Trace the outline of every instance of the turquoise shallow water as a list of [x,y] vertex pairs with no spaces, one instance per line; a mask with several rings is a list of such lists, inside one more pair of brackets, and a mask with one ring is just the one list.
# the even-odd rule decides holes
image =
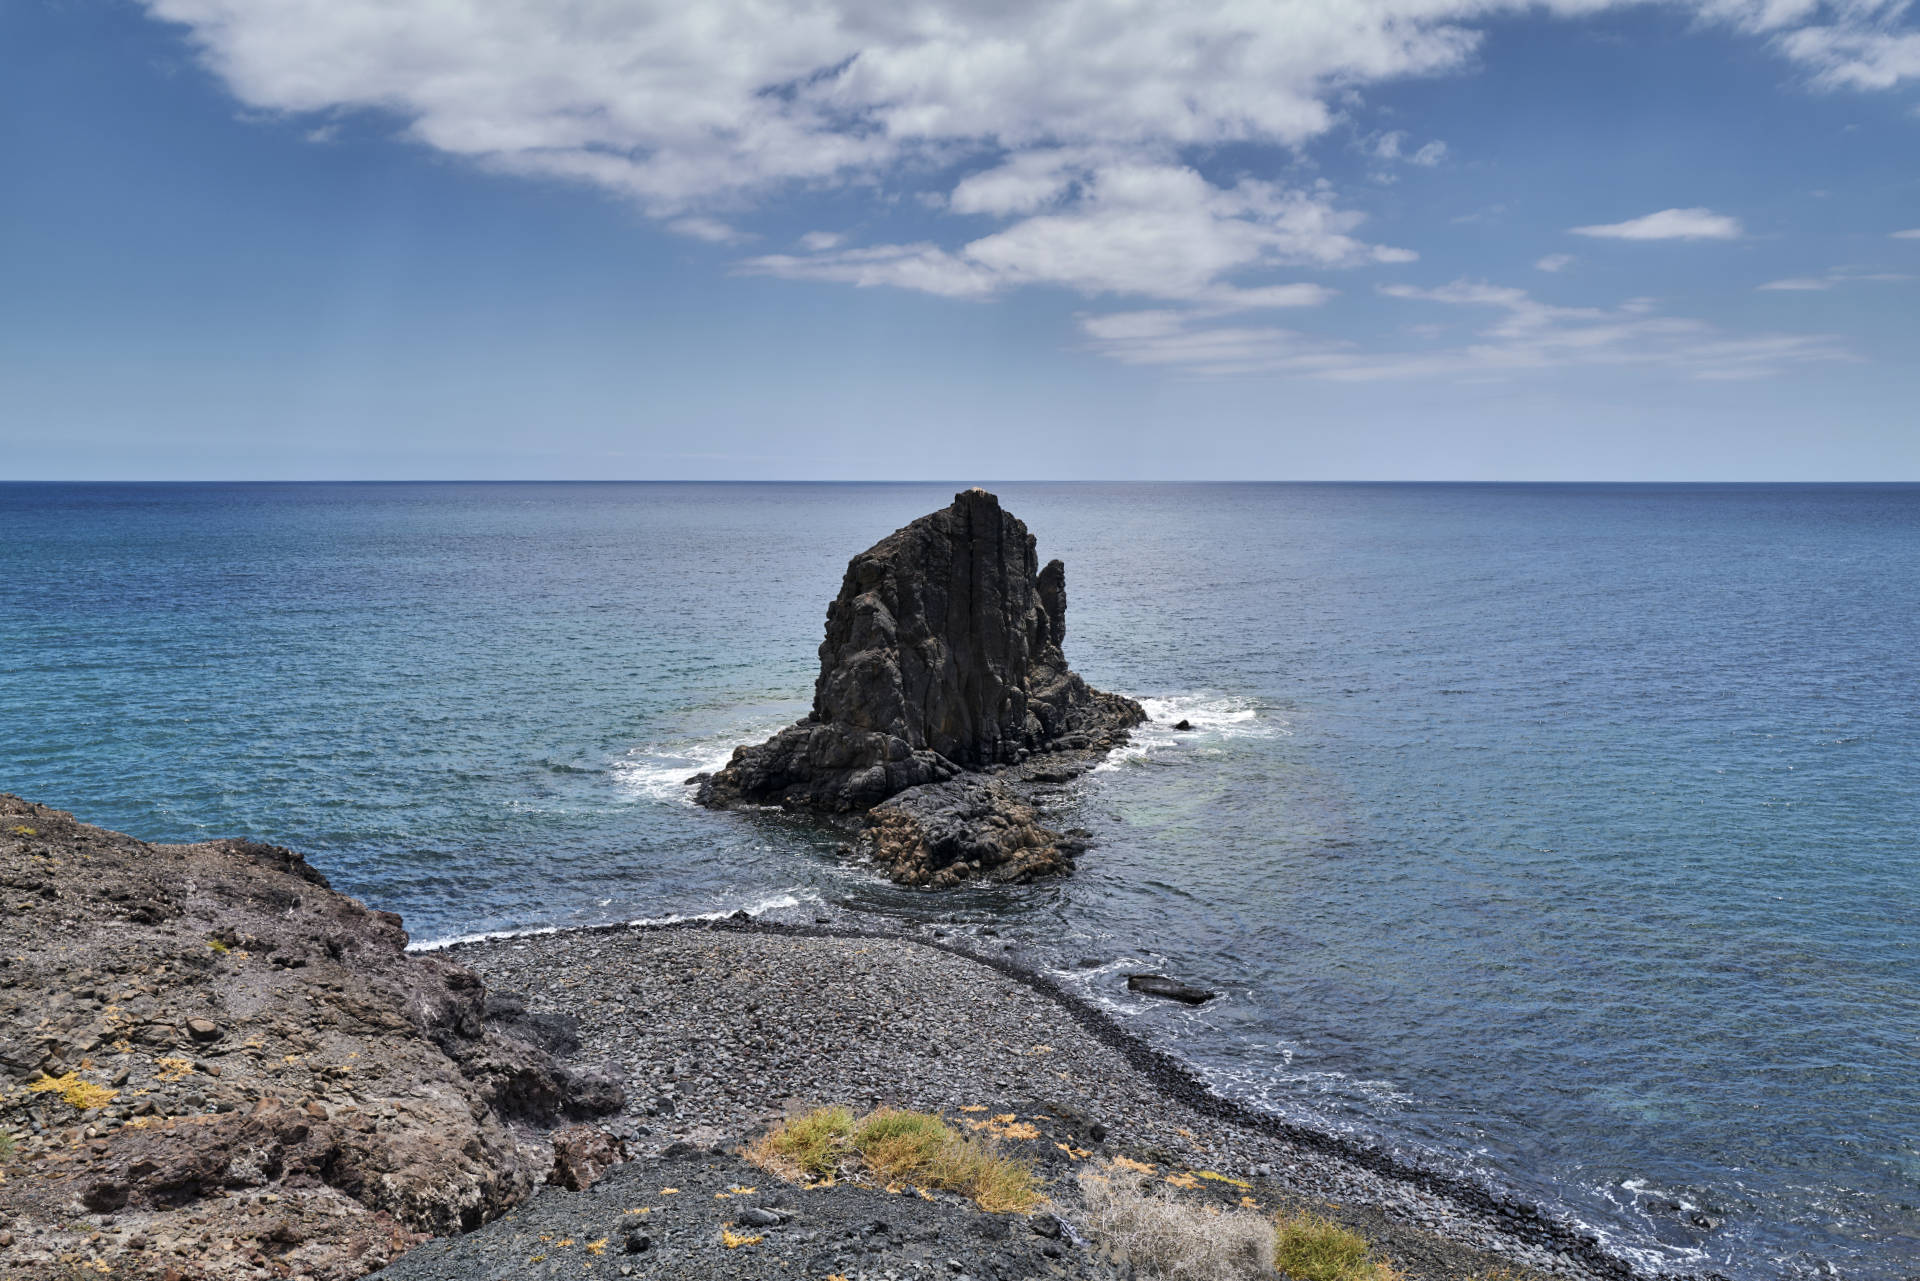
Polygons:
[[[1059,820],[1092,828],[1100,842],[1070,881],[935,897],[879,883],[803,822],[692,809],[678,780],[805,711],[824,612],[849,554],[950,497],[955,486],[591,485],[12,485],[0,499],[0,786],[154,840],[244,833],[301,847],[348,890],[404,914],[416,939],[767,905],[827,903],[907,917],[954,914],[994,928],[1242,1098],[1500,1182],[1594,1227],[1646,1264],[1758,1277],[1839,1274],[1884,1281],[1920,1274],[1920,638],[1920,487],[995,486],[1070,573],[1069,657],[1090,679],[1199,726],[1191,736],[1154,728],[1075,788]],[[1195,1013],[1128,1000],[1118,975],[1144,963],[1222,987],[1229,997]]]

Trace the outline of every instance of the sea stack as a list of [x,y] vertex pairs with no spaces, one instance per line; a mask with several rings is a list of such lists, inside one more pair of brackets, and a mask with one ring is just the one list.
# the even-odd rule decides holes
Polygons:
[[[725,769],[695,778],[698,801],[713,808],[760,803],[836,814],[863,813],[899,797],[886,813],[870,816],[870,830],[892,833],[878,853],[898,880],[946,885],[978,873],[1019,880],[1071,867],[1072,840],[1037,826],[1023,784],[1060,782],[1091,765],[1146,717],[1136,701],[1094,690],[1069,668],[1062,650],[1066,619],[1065,571],[1058,559],[1040,567],[1033,535],[989,493],[977,487],[958,494],[950,506],[916,520],[853,558],[828,613],[813,708],[808,717],[763,744],[738,748]],[[1049,769],[1027,768],[1043,756]]]

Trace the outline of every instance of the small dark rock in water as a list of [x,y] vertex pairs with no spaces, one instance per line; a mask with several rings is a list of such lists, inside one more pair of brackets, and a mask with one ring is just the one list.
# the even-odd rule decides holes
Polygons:
[[1172,728],[1177,731],[1190,731],[1192,728],[1191,722],[1186,719],[1181,719]]
[[1193,986],[1164,976],[1145,974],[1128,976],[1128,989],[1135,992],[1167,998],[1195,1005],[1202,1004],[1215,998],[1217,993]]

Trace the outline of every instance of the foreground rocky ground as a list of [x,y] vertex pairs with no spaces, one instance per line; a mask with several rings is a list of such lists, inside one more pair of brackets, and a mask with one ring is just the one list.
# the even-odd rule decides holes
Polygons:
[[[1117,1277],[1081,1231],[1077,1175],[1111,1158],[1165,1194],[1248,1208],[1329,1207],[1412,1279],[1621,1276],[1625,1269],[1526,1210],[1234,1109],[1094,1010],[1000,961],[961,954],[935,926],[917,938],[738,921],[580,931],[407,953],[400,920],[336,893],[296,852],[243,842],[153,846],[12,797],[0,796],[0,1255],[8,1281],[110,1276],[158,1281],[299,1276],[348,1281],[385,1267],[393,1278],[636,1276],[662,1278]],[[953,1194],[911,1187],[797,1188],[747,1163],[741,1150],[782,1116],[819,1103],[933,1110],[1037,1167],[1048,1206],[1036,1215],[987,1214]]]
[[300,1276],[345,1281],[373,1270],[429,1236],[475,1227],[517,1203],[546,1176],[554,1158],[547,1126],[618,1109],[624,1096],[614,1078],[565,1064],[525,1037],[549,1041],[554,1028],[519,1017],[488,1024],[481,980],[446,957],[407,955],[400,919],[338,894],[295,852],[240,841],[161,847],[76,822],[70,815],[0,794],[0,1253],[8,1280],[97,1276],[181,1279]]
[[[1139,1162],[1162,1187],[1231,1205],[1330,1207],[1413,1279],[1621,1275],[1625,1269],[1514,1205],[1462,1203],[1452,1189],[1411,1181],[1222,1104],[1093,1011],[1067,1001],[1044,982],[944,949],[936,939],[826,935],[734,921],[684,926],[585,931],[457,945],[448,955],[483,976],[490,988],[578,1018],[587,1056],[626,1065],[627,1115],[616,1123],[637,1159],[585,1194],[548,1190],[510,1218],[466,1238],[425,1246],[389,1271],[394,1278],[586,1275],[596,1270],[651,1277],[1110,1276],[1097,1252],[1075,1243],[1075,1173],[1114,1154]],[[885,1104],[937,1111],[962,1128],[983,1121],[1007,1151],[1041,1167],[1052,1208],[1039,1235],[1025,1218],[982,1215],[954,1199],[851,1188],[799,1191],[742,1162],[739,1149],[783,1114],[830,1102],[862,1110]],[[741,1227],[743,1205],[795,1211],[776,1227]],[[628,1253],[624,1243],[636,1217],[659,1229],[646,1250]],[[729,1250],[722,1230],[763,1238]]]

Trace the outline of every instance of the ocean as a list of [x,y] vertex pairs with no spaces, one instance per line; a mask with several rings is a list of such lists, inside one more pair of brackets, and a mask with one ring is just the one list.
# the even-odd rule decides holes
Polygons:
[[[1920,1268],[1920,486],[988,484],[1069,570],[1068,658],[1094,685],[1138,697],[1156,718],[1051,814],[1098,842],[1065,881],[938,893],[892,887],[837,848],[841,835],[783,815],[699,811],[681,780],[805,713],[826,609],[850,555],[949,499],[960,484],[13,484],[0,492],[0,787],[154,841],[244,835],[299,847],[344,890],[404,915],[415,940],[722,911],[860,912],[981,929],[1190,1063],[1225,1094],[1507,1189],[1592,1229],[1641,1266],[1751,1278],[1839,1276],[1894,1281]],[[1225,998],[1193,1010],[1127,996],[1123,975],[1145,967],[1218,988]]]

